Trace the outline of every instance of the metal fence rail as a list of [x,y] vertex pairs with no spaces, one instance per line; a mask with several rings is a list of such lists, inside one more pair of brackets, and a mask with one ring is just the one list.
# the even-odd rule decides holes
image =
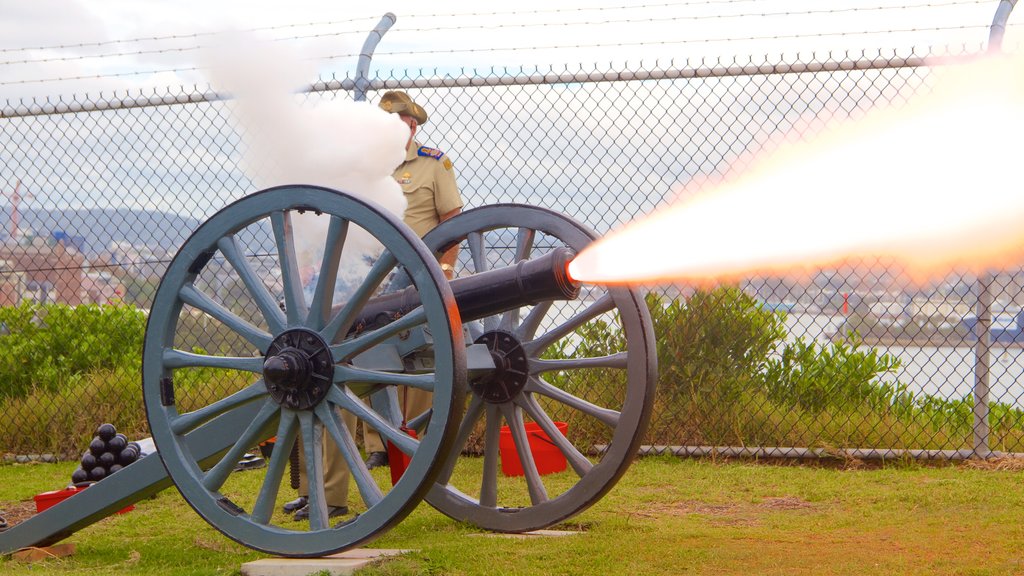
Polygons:
[[[770,151],[778,137],[808,136],[828,122],[858,117],[871,108],[899,106],[928,91],[941,69],[931,54],[818,54],[796,62],[703,62],[697,66],[664,64],[613,71],[588,68],[378,76],[368,84],[368,99],[374,103],[384,89],[403,89],[430,108],[431,120],[417,138],[453,157],[467,207],[504,202],[528,203],[572,215],[603,233],[673,200],[681,183],[709,182],[745,168],[753,155]],[[683,453],[704,453],[722,445],[726,452],[803,456],[830,453],[950,458],[1024,451],[1023,337],[1024,275],[1017,269],[994,272],[988,282],[995,337],[988,364],[977,363],[972,319],[978,302],[978,278],[953,273],[929,286],[913,285],[881,262],[858,262],[803,278],[750,278],[741,283],[744,292],[767,308],[784,312],[784,343],[815,342],[821,354],[853,328],[863,340],[859,347],[899,358],[899,368],[861,386],[865,399],[846,405],[783,400],[750,384],[735,393],[665,379],[648,443]],[[253,191],[261,176],[243,163],[244,141],[227,100],[215,93],[198,90],[156,94],[80,96],[49,101],[9,102],[0,111],[0,179],[9,198],[1,220],[4,307],[27,301],[125,303],[147,310],[162,270],[191,230],[222,206]],[[85,433],[101,419],[144,433],[137,374],[119,364],[102,373],[63,381],[49,393],[41,381],[27,394],[0,396],[0,453],[69,449],[32,438]],[[310,85],[306,104],[350,98],[356,81],[328,79]],[[980,422],[974,422],[975,370],[988,372],[988,410]],[[838,382],[822,381],[818,386],[825,397],[838,394]],[[104,413],[79,413],[77,406],[101,407]],[[764,218],[786,220],[786,206]],[[358,147],[359,134],[336,134]],[[680,287],[662,295],[691,294],[692,288]],[[943,54],[949,62],[977,54]],[[107,333],[102,338],[129,340],[124,335]],[[662,356],[663,368],[677,359]]]

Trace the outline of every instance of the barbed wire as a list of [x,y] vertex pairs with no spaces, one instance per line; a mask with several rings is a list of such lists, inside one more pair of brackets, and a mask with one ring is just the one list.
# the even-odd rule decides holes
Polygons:
[[[909,9],[946,7],[955,5],[978,4],[990,0],[949,0],[945,2],[930,2],[897,6],[858,6],[843,8],[792,10],[773,12],[756,12],[733,14],[686,15],[666,17],[629,18],[595,21],[576,21],[521,23],[506,23],[491,25],[468,25],[410,28],[397,28],[395,32],[443,32],[455,30],[465,31],[472,30],[493,30],[558,27],[596,26],[714,20],[773,17],[802,16],[821,14],[835,14],[862,13]],[[202,49],[207,46],[199,45],[184,47],[176,47],[104,54],[66,56],[32,59],[0,61],[0,66],[74,61],[194,51]],[[286,41],[303,40],[366,33],[362,30],[328,32],[274,39],[274,41]]]
[[[121,44],[127,44],[156,41],[187,39],[192,39],[223,34],[223,30],[185,34],[135,38],[131,39],[121,39],[81,43],[11,48],[0,48],[0,53],[24,51],[37,51],[60,50],[74,48],[98,47]],[[256,32],[313,26],[323,26],[379,19],[376,17],[361,17],[348,20],[340,20],[324,22],[315,22],[288,24],[264,27],[259,27],[242,30],[244,32]]]
[[[614,48],[702,43],[739,42],[834,37],[886,34],[928,32],[981,29],[987,29],[989,25],[964,25],[960,26],[896,29],[872,31],[844,32],[824,32],[808,34],[775,35],[761,36],[706,38],[696,38],[660,41],[644,41],[629,43],[611,43],[537,46],[525,47],[521,46],[505,47],[468,48],[376,52],[375,56],[386,56],[438,54],[473,53],[575,49],[586,48]],[[346,54],[318,56],[310,60],[328,60],[359,56],[358,52]]]
[[[518,51],[537,51],[677,45],[682,44],[762,41],[907,33],[932,32],[989,28],[987,24],[974,25],[921,27],[898,29],[785,34],[741,37],[731,36],[712,38],[689,38],[676,40],[564,45],[471,48],[458,48],[377,52],[377,56],[396,56],[434,54],[473,54]],[[808,14],[861,12],[887,10],[895,8],[921,8],[985,3],[989,0],[945,0],[898,6],[861,6],[797,11],[765,12],[754,14],[687,16],[669,18],[668,21],[684,19],[732,18],[751,16],[788,16]],[[200,71],[207,68],[199,66],[138,70],[59,77],[5,80],[4,84],[29,84],[62,81],[85,80]],[[666,18],[649,18],[582,22],[501,24],[493,26],[464,26],[399,29],[404,32],[419,32],[523,27],[581,25],[590,26],[615,23],[646,23],[654,21],[666,21]],[[87,55],[25,61],[7,61],[0,64],[39,63],[149,54],[183,52],[198,49],[202,46],[177,47],[102,55]],[[520,14],[634,8],[634,7],[566,8],[517,12],[465,13],[463,15],[477,15]],[[340,31],[276,39],[281,41],[366,32],[361,31]],[[325,61],[357,57],[359,53],[351,53],[322,55],[306,59],[312,61]],[[701,4],[701,2],[684,1],[672,3],[637,5],[646,7],[659,6]],[[755,0],[716,0],[708,3],[730,4],[748,2]],[[267,27],[262,29],[277,29],[318,24],[308,23]],[[217,33],[198,33],[182,37],[195,37]],[[1008,24],[1006,28],[1015,28],[1017,24]]]
[[[550,9],[480,12],[445,13],[413,15],[409,18],[444,18],[472,16],[481,17],[581,12],[629,10],[678,6],[699,6],[761,2],[765,0],[685,0],[677,2],[601,7],[555,8]],[[709,15],[671,18],[692,20],[817,14],[912,9],[987,4],[991,0],[946,0],[913,4],[867,7],[855,6],[813,10]],[[166,40],[194,39],[222,34],[221,30],[186,34],[42,46],[7,48],[0,48],[0,53],[24,51],[45,51],[104,46]],[[507,24],[492,26],[468,26],[464,25],[447,27],[401,28],[405,31],[443,31],[459,29],[497,29],[501,28],[631,22],[631,20],[582,23],[568,22],[541,24]],[[245,29],[242,32],[256,32],[353,23],[377,19],[377,17],[359,17],[354,19],[319,22],[296,23]],[[279,38],[274,40],[295,40],[347,34],[366,34],[364,29]],[[159,53],[159,50],[129,52],[103,56],[107,57]],[[0,62],[2,64],[56,61],[60,59]],[[632,20],[636,22],[664,21],[664,17]],[[200,46],[192,46],[169,51],[195,50]]]

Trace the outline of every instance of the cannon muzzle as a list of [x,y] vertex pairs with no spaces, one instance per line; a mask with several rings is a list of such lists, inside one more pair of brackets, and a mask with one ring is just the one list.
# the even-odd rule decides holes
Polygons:
[[[453,279],[450,283],[462,321],[475,320],[546,300],[572,300],[578,296],[581,287],[568,276],[567,266],[575,256],[575,252],[569,248],[559,247],[539,258],[521,261],[511,266],[484,272],[469,277]],[[420,305],[420,299],[414,286],[400,291],[376,297],[369,300],[352,326],[351,333],[371,328],[378,328],[395,320]]]

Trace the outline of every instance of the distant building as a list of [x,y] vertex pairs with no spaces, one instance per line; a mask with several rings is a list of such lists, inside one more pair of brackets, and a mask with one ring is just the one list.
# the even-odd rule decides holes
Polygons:
[[41,303],[59,303],[73,305],[88,303],[110,303],[119,300],[125,291],[116,278],[105,272],[87,272],[88,266],[84,256],[76,247],[79,243],[74,236],[62,235],[48,243],[37,237],[28,242],[0,244],[0,306],[15,306],[26,300]]
[[62,241],[51,245],[38,240],[28,244],[0,243],[0,259],[8,262],[11,268],[23,274],[25,289],[18,301],[26,298],[41,302],[58,302],[73,305],[81,304],[86,301],[82,280],[84,273],[85,257],[75,249],[67,249]]

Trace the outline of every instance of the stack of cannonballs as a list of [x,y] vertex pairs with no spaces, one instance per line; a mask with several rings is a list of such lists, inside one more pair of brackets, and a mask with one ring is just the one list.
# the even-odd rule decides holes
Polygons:
[[98,481],[128,465],[136,461],[141,455],[141,449],[138,443],[128,441],[125,435],[118,433],[113,424],[105,423],[99,426],[94,437],[89,446],[89,450],[83,454],[80,467],[72,473],[72,483],[77,485],[93,481]]

